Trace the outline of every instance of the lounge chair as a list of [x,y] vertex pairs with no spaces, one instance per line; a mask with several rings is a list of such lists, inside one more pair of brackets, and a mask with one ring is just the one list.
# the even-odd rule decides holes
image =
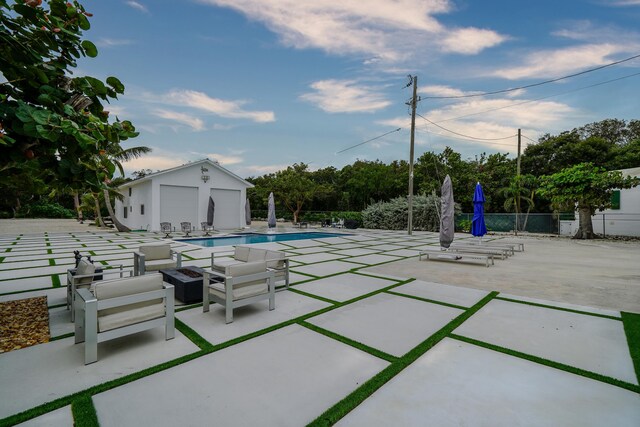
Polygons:
[[[255,303],[268,298],[270,311],[275,309],[275,293],[274,272],[268,269],[266,261],[259,261],[226,266],[224,274],[211,270],[205,270],[203,274],[203,312],[208,312],[211,301],[225,306],[225,320],[227,324],[233,322],[233,308]],[[216,278],[222,282],[216,283],[210,283],[210,278]]]
[[106,275],[113,274],[118,274],[120,278],[124,277],[125,273],[131,276],[132,270],[123,270],[123,265],[112,266],[112,269],[101,269],[97,272],[95,265],[86,259],[80,259],[76,268],[67,270],[67,310],[70,310],[71,316],[71,321],[75,322],[75,315],[74,308],[75,304],[76,290],[82,288],[89,289],[96,280],[102,280]]
[[100,282],[95,284],[92,293],[89,289],[81,288],[77,290],[75,334],[75,344],[84,342],[84,364],[89,364],[97,361],[97,344],[101,342],[165,325],[165,340],[173,339],[175,334],[174,325],[174,290],[172,285],[163,282],[161,273]]
[[164,233],[165,233],[165,238],[169,238],[172,231],[171,223],[169,222],[161,222],[160,224],[161,232]]
[[158,244],[141,245],[138,251],[134,252],[134,276],[143,275],[148,271],[156,271],[169,268],[180,268],[182,262],[181,253],[171,249],[171,245],[168,243],[162,243]]
[[189,234],[192,230],[191,223],[189,222],[181,222],[181,231],[186,234],[185,235],[184,237],[190,237]]
[[209,226],[207,222],[201,222],[201,227],[203,232],[205,233],[204,236],[209,236],[211,235],[210,232],[213,231],[213,226]]

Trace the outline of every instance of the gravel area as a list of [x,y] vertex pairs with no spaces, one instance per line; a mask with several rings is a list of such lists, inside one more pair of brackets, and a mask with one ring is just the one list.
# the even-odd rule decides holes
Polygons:
[[0,303],[0,353],[16,350],[38,344],[49,342],[49,315],[47,305],[47,296],[9,301]]

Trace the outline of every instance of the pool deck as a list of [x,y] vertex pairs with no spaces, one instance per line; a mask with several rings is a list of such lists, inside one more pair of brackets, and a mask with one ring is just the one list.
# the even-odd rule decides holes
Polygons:
[[[166,342],[160,328],[100,344],[98,363],[84,366],[82,345],[74,345],[72,324],[66,306],[65,273],[74,263],[72,251],[77,249],[103,264],[132,266],[132,254],[142,243],[165,241],[160,233],[115,233],[93,228],[30,233],[6,232],[0,223],[0,301],[47,295],[52,342],[0,354],[0,426],[21,423],[31,426],[72,426],[74,421],[105,426],[142,425],[166,426],[233,425],[302,426],[310,423],[366,426],[411,425],[593,425],[640,426],[640,361],[633,361],[626,329],[640,327],[640,302],[640,242],[584,241],[545,237],[486,236],[504,242],[524,242],[526,249],[488,268],[480,264],[418,260],[419,250],[439,246],[436,233],[356,230],[354,235],[260,244],[255,246],[284,251],[290,256],[292,287],[276,294],[276,310],[267,311],[267,301],[236,310],[233,324],[225,325],[223,310],[215,305],[205,314],[199,304],[178,307],[176,338]],[[208,267],[211,252],[232,257],[233,247],[206,248],[175,241],[172,246],[183,253],[183,264]],[[457,241],[469,240],[470,235],[459,234]]]

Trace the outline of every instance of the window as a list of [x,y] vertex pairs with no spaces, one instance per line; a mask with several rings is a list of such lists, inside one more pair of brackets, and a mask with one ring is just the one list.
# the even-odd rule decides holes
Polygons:
[[130,197],[132,194],[132,189],[131,187],[128,189],[128,193]]
[[128,211],[126,206],[124,206],[124,218],[126,219],[128,216]]
[[144,215],[144,204],[141,204],[140,207],[140,214],[143,215]]
[[132,206],[130,206],[129,209],[130,212],[132,212]]
[[614,190],[611,196],[611,209],[614,210],[620,210],[621,205],[621,201],[620,190]]

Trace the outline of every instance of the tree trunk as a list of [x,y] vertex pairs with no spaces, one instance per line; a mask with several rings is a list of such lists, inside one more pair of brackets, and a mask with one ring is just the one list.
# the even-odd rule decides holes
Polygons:
[[79,195],[77,191],[73,193],[74,201],[74,205],[77,215],[77,220],[81,223],[83,223],[83,215],[82,210],[80,206]]
[[95,221],[96,226],[102,227],[104,225],[100,210],[99,200],[95,193],[91,193],[94,200]]
[[594,239],[599,237],[593,232],[592,217],[592,209],[588,206],[584,206],[578,205],[579,219],[579,228],[577,232],[573,237],[575,239]]
[[106,206],[110,216],[118,232],[129,232],[132,230],[126,226],[119,222],[119,220],[117,219],[110,201],[109,194],[108,190],[104,189],[103,192],[104,197]]

